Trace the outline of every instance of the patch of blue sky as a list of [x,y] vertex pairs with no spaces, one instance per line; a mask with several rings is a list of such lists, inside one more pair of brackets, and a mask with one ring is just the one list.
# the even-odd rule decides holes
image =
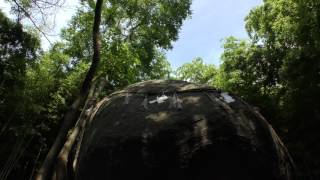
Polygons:
[[207,63],[219,65],[220,61],[220,57],[223,51],[222,44],[222,40],[227,37],[232,36],[244,39],[248,38],[245,28],[245,24],[244,20],[252,8],[256,7],[258,5],[262,4],[263,0],[194,0],[192,6],[192,16],[184,22],[179,35],[179,39],[173,43],[173,49],[167,51],[167,57],[173,69],[175,69],[185,63],[190,62],[196,57],[200,57]]

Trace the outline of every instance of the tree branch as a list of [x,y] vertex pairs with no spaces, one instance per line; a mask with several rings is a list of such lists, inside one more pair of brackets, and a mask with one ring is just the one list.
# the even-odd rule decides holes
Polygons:
[[52,45],[51,41],[50,41],[45,32],[42,31],[42,30],[36,23],[33,19],[31,15],[27,12],[28,11],[24,9],[16,0],[12,0],[18,7],[21,11],[22,10],[26,17],[30,20],[33,25],[46,39],[49,43],[51,45]]

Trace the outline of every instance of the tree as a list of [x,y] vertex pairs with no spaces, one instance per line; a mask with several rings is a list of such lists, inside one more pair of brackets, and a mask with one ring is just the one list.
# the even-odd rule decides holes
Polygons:
[[217,71],[216,67],[214,65],[208,64],[203,63],[203,60],[200,58],[195,58],[191,63],[187,63],[182,65],[181,67],[177,68],[177,71],[175,72],[177,80],[178,79],[197,83],[204,84],[214,85],[215,78]]
[[[29,93],[29,82],[26,77],[28,73],[28,69],[34,66],[39,53],[39,49],[40,45],[38,37],[31,33],[24,30],[20,23],[13,22],[9,19],[0,11],[0,95],[0,140],[1,144],[0,153],[1,166],[0,179],[6,179],[15,167],[28,167],[26,158],[22,161],[18,161],[32,140],[32,137],[38,136],[38,128],[34,126],[38,122],[37,119],[30,119],[28,118],[35,115],[40,111],[34,102],[36,101]],[[29,153],[26,157],[31,156],[33,159],[33,154]],[[18,168],[20,173],[22,168]]]
[[[319,163],[316,152],[319,147],[312,148],[308,148],[318,136],[314,136],[311,132],[315,132],[314,127],[319,127],[319,113],[320,103],[315,99],[319,99],[320,85],[320,74],[318,73],[320,69],[319,54],[319,46],[320,38],[319,33],[320,27],[319,16],[320,4],[318,1],[310,0],[305,1],[295,0],[285,1],[281,0],[273,1],[265,1],[264,5],[251,12],[247,19],[247,26],[249,33],[253,37],[258,41],[265,41],[265,46],[270,47],[266,53],[271,54],[273,50],[281,51],[279,58],[281,62],[281,66],[279,70],[281,84],[284,88],[282,108],[284,117],[289,129],[288,140],[287,140],[294,152],[294,156],[301,165],[303,170],[310,173],[310,178],[315,177],[320,177],[320,169],[317,168]],[[308,168],[303,166],[309,166]]]
[[5,0],[8,1],[11,5],[11,11],[16,15],[17,21],[21,22],[22,21],[27,18],[31,23],[35,29],[41,33],[47,40],[50,44],[51,43],[48,37],[47,38],[47,33],[44,29],[50,27],[50,23],[55,25],[55,22],[50,21],[51,17],[55,16],[56,11],[57,9],[62,7],[64,3],[64,0]]
[[224,43],[224,51],[221,57],[222,61],[217,78],[216,84],[221,88],[225,90],[233,93],[245,99],[255,105],[261,108],[263,114],[269,119],[274,119],[275,117],[268,116],[274,112],[275,112],[279,98],[278,94],[282,89],[279,85],[277,69],[274,69],[274,59],[265,55],[265,49],[261,46],[252,44],[244,40],[240,40],[233,37],[228,37]]
[[[15,23],[11,21],[0,11],[0,23],[1,21],[0,31],[1,35],[0,40],[0,59],[1,57],[0,66],[0,89],[0,93],[2,100],[0,101],[4,101],[5,97],[11,92],[19,89],[18,86],[23,86],[23,80],[20,78],[25,75],[26,71],[28,65],[32,65],[33,61],[37,54],[37,51],[39,47],[39,42],[37,38],[28,33],[24,31],[20,23]],[[4,104],[9,102],[3,102]]]
[[[86,51],[79,51],[88,53],[81,57],[88,57],[92,55],[92,61],[81,88],[79,96],[71,106],[70,110],[68,110],[64,118],[63,123],[55,141],[48,154],[38,174],[37,179],[46,179],[50,177],[55,160],[65,141],[69,130],[73,125],[79,114],[79,108],[81,108],[87,99],[89,90],[91,87],[91,83],[97,72],[100,59],[100,45],[99,41],[100,37],[99,31],[100,27],[101,13],[107,12],[107,19],[101,19],[106,24],[102,24],[103,33],[101,38],[106,42],[106,47],[111,48],[105,52],[112,52],[111,57],[116,57],[120,55],[118,48],[126,47],[135,52],[135,56],[146,68],[150,67],[150,63],[155,56],[157,47],[169,48],[171,43],[177,36],[178,30],[182,23],[182,21],[190,12],[189,10],[190,4],[189,0],[177,1],[176,2],[156,1],[153,3],[138,1],[128,1],[120,3],[117,1],[108,1],[105,5],[102,0],[97,0],[94,9],[94,20],[92,34],[93,40],[92,51],[87,48]],[[88,1],[89,13],[94,3],[92,1]],[[175,18],[169,20],[164,18],[165,15],[168,16],[176,15]],[[90,17],[91,14],[84,12],[85,17]],[[166,34],[163,36],[159,36],[158,32]],[[64,159],[60,160],[65,161],[60,164],[67,164]],[[88,31],[87,26],[82,26]],[[130,33],[125,36],[123,33]],[[176,8],[181,9],[178,12]],[[77,46],[82,43],[76,43]],[[142,34],[134,34],[139,32]],[[81,22],[86,24],[86,21]],[[113,62],[111,60],[109,64]]]
[[53,166],[55,159],[60,151],[62,147],[66,137],[69,130],[72,126],[77,117],[78,109],[83,105],[86,100],[91,84],[93,78],[97,70],[99,64],[100,58],[100,31],[99,31],[101,19],[101,14],[102,10],[103,0],[97,0],[95,10],[93,28],[92,34],[93,50],[92,62],[83,82],[80,90],[80,94],[78,98],[74,101],[70,108],[65,115],[63,123],[54,143],[50,149],[43,164],[40,169],[36,179],[47,179],[50,177]]
[[[162,53],[162,49],[170,48],[171,41],[176,39],[178,34],[178,30],[182,24],[182,20],[190,14],[189,5],[190,7],[190,0],[184,0],[173,3],[168,1],[113,1],[108,1],[109,6],[104,8],[103,12],[101,28],[102,49],[101,57],[103,60],[99,72],[103,73],[108,76],[114,87],[122,87],[135,82],[145,79],[152,78],[152,73],[156,72],[152,66],[161,63],[156,61],[164,60],[164,58],[160,58]],[[63,30],[63,38],[68,42],[66,51],[74,60],[74,64],[84,61],[88,61],[92,53],[89,42],[90,35],[91,31],[90,27],[91,23],[89,19],[92,18],[92,2],[85,1],[70,23],[70,27]]]
[[305,1],[297,0],[265,0],[263,5],[257,7],[252,9],[246,19],[246,26],[250,39],[248,42],[242,41],[232,38],[227,39],[225,43],[225,50],[222,56],[223,62],[219,74],[223,87],[240,95],[260,107],[263,114],[269,118],[283,137],[286,142],[296,161],[300,166],[301,179],[317,179],[320,175],[318,156],[315,152],[319,150],[319,147],[309,148],[319,136],[314,133],[319,125],[319,113],[320,103],[315,99],[320,99],[319,95],[320,89],[320,74],[318,73],[320,68],[319,55],[319,37],[320,23],[318,20],[320,16],[319,11],[320,5],[318,1],[310,0]]

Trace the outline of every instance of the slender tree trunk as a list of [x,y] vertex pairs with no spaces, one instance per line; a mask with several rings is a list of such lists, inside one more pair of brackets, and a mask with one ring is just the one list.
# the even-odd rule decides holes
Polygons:
[[[87,100],[75,126],[72,131],[72,132],[68,137],[65,143],[58,156],[57,161],[55,164],[54,173],[53,179],[57,180],[61,179],[65,179],[72,180],[74,177],[74,169],[73,165],[76,160],[75,158],[77,158],[75,154],[70,154],[72,150],[73,151],[77,144],[81,144],[82,135],[85,129],[87,122],[88,121],[96,103],[97,98],[100,93],[105,85],[106,84],[106,80],[104,78],[100,78],[100,82],[94,81],[91,86]],[[98,83],[100,84],[96,87],[97,82]]]
[[55,165],[53,179],[57,180],[62,179],[70,179],[68,176],[68,172],[70,167],[68,167],[69,156],[70,152],[74,146],[76,140],[80,131],[81,131],[86,120],[86,113],[89,108],[90,110],[91,105],[90,101],[92,100],[94,92],[96,82],[94,82],[91,86],[86,102],[75,126],[71,133],[68,137],[63,146],[57,158]]
[[37,164],[38,161],[43,147],[43,143],[40,147],[39,151],[34,162],[33,168],[30,175],[29,180],[32,180],[34,172],[35,172]]
[[93,78],[96,72],[100,59],[100,41],[99,36],[100,34],[99,29],[101,20],[101,16],[103,0],[97,0],[96,3],[94,18],[93,31],[92,38],[93,36],[93,56],[91,65],[89,70],[86,75],[85,79],[83,82],[79,97],[74,101],[70,108],[64,116],[63,123],[59,131],[55,141],[48,153],[36,177],[37,180],[46,180],[50,179],[53,171],[54,164],[59,153],[64,144],[67,137],[68,132],[72,127],[77,119],[79,114],[79,110],[83,105],[86,100],[91,84]]
[[93,54],[92,63],[88,72],[82,85],[81,92],[81,94],[87,94],[90,88],[91,83],[94,76],[96,72],[100,59],[100,33],[99,29],[101,20],[101,16],[103,0],[97,0],[95,10],[94,22],[93,27],[93,35],[92,33],[93,41]]

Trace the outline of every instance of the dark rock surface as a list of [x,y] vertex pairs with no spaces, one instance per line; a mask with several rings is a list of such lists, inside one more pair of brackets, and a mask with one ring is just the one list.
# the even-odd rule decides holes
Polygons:
[[[118,180],[124,179],[153,180],[179,179],[192,180],[231,180],[235,179],[254,180],[287,180],[292,179],[293,163],[285,147],[270,125],[261,115],[240,99],[231,95],[227,97],[217,90],[207,86],[193,84],[181,81],[162,81],[148,81],[132,85],[121,91],[115,92],[103,101],[97,112],[92,114],[91,122],[85,132],[79,155],[76,171],[76,179],[81,180],[97,179]],[[158,96],[166,100],[158,99],[158,102],[154,101]],[[230,97],[232,102],[228,101]]]

